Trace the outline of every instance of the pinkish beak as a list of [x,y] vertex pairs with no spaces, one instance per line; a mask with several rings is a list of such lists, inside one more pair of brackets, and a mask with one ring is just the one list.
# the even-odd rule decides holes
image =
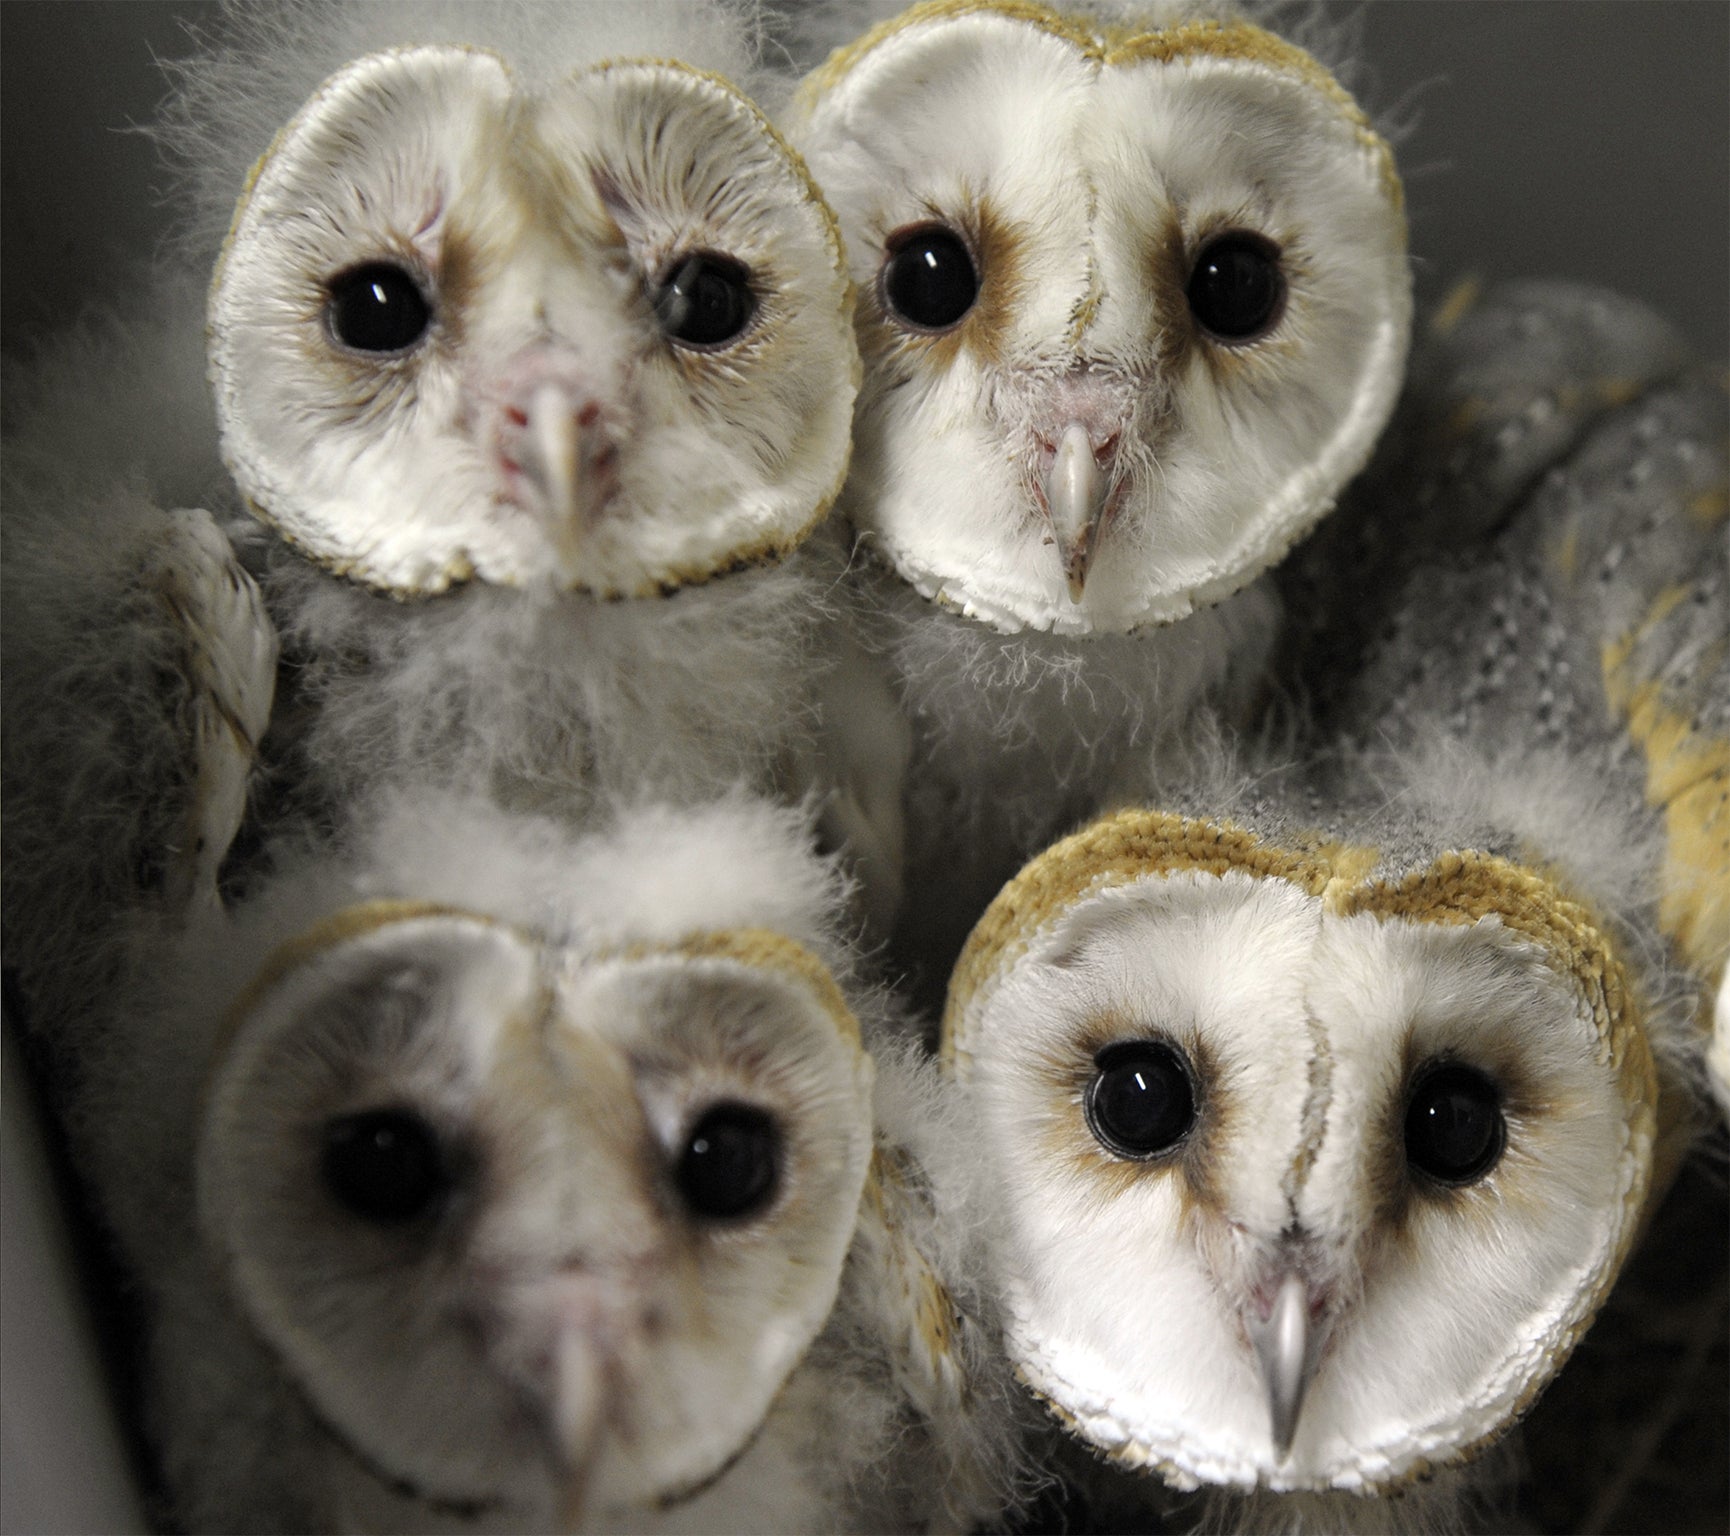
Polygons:
[[1066,426],[1058,442],[1045,483],[1045,498],[1072,602],[1080,603],[1110,496],[1113,481],[1108,469],[1116,441],[1106,450],[1096,450],[1086,425],[1073,421]]

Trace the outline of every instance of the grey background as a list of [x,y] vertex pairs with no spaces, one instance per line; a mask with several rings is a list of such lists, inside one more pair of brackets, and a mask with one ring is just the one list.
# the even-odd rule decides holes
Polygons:
[[[1712,0],[1374,0],[1328,10],[1362,16],[1365,101],[1375,113],[1413,124],[1399,145],[1412,217],[1412,243],[1421,298],[1469,270],[1493,278],[1560,274],[1599,281],[1647,298],[1694,334],[1702,353],[1721,358],[1730,348],[1730,3]],[[148,119],[164,88],[153,59],[186,51],[182,19],[210,16],[210,5],[171,0],[8,0],[0,6],[0,176],[3,180],[3,270],[0,274],[0,339],[10,348],[124,286],[127,263],[153,246],[167,222],[162,175],[149,145],[125,127]]]

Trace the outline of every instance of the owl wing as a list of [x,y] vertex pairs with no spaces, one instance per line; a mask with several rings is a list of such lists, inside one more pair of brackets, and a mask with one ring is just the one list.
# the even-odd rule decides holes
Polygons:
[[900,1422],[896,1453],[861,1497],[870,1527],[970,1531],[1002,1519],[1025,1493],[1031,1442],[1026,1405],[997,1336],[996,1314],[984,1273],[986,1228],[972,1120],[959,1096],[915,1040],[878,1037],[872,1049],[877,1069],[875,1145],[835,1317],[879,1357]]
[[976,1324],[958,1307],[955,1296],[913,1234],[932,1219],[918,1175],[901,1150],[880,1140],[874,1153],[844,1285],[884,1348],[895,1394],[921,1421],[923,1452],[916,1458],[928,1466],[929,1483],[906,1489],[906,1496],[918,1502],[920,1527],[966,1530],[1000,1512],[1006,1500],[987,1457],[975,1454],[971,1424],[976,1412],[971,1362],[982,1358],[987,1341],[975,1336]]
[[1730,959],[1730,523],[1730,398],[1723,377],[1693,376],[1652,392],[1605,421],[1541,484],[1523,513],[1556,596],[1558,621],[1586,635],[1599,663],[1603,702],[1644,759],[1646,800],[1665,820],[1659,923],[1700,976],[1717,979]]
[[15,511],[5,570],[7,647],[5,724],[8,962],[19,967],[39,1026],[57,1035],[78,1026],[122,972],[130,922],[140,917],[184,918],[197,906],[218,903],[217,873],[245,815],[248,782],[273,704],[277,642],[258,590],[209,511],[162,509],[136,488],[123,487],[66,506],[36,503]]
[[1475,280],[1466,280],[1441,304],[1415,346],[1405,391],[1369,465],[1309,543],[1278,568],[1277,577],[1293,618],[1285,644],[1286,674],[1327,710],[1356,675],[1414,568],[1486,541],[1509,522],[1546,472],[1563,463],[1604,418],[1685,371],[1691,359],[1680,335],[1649,308],[1605,290],[1556,281],[1507,284],[1483,297]]
[[185,699],[183,722],[189,778],[183,800],[183,823],[177,838],[164,849],[164,897],[174,909],[192,902],[217,903],[219,868],[244,818],[249,780],[270,715],[274,696],[277,638],[254,579],[242,568],[212,516],[200,509],[170,511],[152,577],[167,623],[179,643]]

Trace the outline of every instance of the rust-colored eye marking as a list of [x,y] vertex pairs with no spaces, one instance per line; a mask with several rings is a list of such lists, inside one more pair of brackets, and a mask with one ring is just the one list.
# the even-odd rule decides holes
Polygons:
[[340,345],[358,352],[383,355],[404,353],[419,344],[431,327],[433,310],[414,276],[396,263],[375,260],[349,269],[333,277],[328,284],[329,299],[326,314],[330,334]]
[[972,308],[980,291],[980,278],[965,242],[952,230],[942,224],[921,224],[897,231],[888,238],[881,282],[884,306],[893,316],[915,329],[936,334],[954,328]]
[[1287,287],[1278,248],[1265,238],[1249,231],[1233,230],[1210,240],[1198,254],[1186,287],[1186,297],[1195,320],[1209,334],[1226,342],[1254,341],[1272,330],[1284,312]]
[[1097,1071],[1086,1092],[1086,1115],[1095,1138],[1108,1150],[1122,1157],[1141,1160],[1157,1157],[1181,1145],[1196,1124],[1196,1094],[1190,1066],[1178,1049],[1164,1041],[1135,1040],[1113,1044],[1100,1052],[1095,1063]]

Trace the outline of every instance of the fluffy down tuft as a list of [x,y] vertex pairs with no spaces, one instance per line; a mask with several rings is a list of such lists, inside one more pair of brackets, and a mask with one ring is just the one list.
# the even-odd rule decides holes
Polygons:
[[385,48],[448,42],[496,51],[507,59],[529,89],[553,82],[586,65],[610,58],[670,58],[728,78],[750,93],[756,69],[760,26],[753,0],[661,0],[649,5],[551,3],[547,0],[501,0],[480,5],[457,0],[374,0],[359,5],[323,0],[293,0],[269,6],[226,4],[214,28],[191,28],[198,50],[190,58],[167,63],[173,92],[152,132],[186,184],[190,216],[180,236],[193,265],[206,268],[213,262],[249,170],[318,85],[350,61]]
[[806,686],[819,657],[817,625],[828,610],[810,560],[795,560],[659,598],[603,604],[581,597],[566,600],[478,583],[429,601],[399,604],[330,578],[303,560],[273,557],[264,586],[287,653],[305,658],[294,680],[311,718],[299,750],[318,784],[312,798],[341,803],[369,784],[420,780],[492,791],[518,809],[586,814],[607,797],[705,799],[734,781],[769,782],[815,727]]

